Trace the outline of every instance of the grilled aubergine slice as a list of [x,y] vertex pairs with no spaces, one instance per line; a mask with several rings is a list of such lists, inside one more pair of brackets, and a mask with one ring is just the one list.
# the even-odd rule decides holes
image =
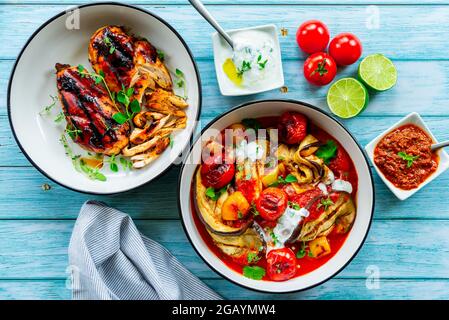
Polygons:
[[224,201],[227,197],[229,193],[225,192],[217,201],[215,201],[206,196],[206,192],[207,188],[202,184],[199,166],[195,174],[194,193],[193,191],[195,209],[200,219],[210,232],[218,236],[239,236],[245,233],[245,232],[252,223],[252,218],[245,221],[238,227],[231,226],[225,223],[221,216],[221,207]]
[[88,49],[89,55],[89,60],[94,70],[98,73],[104,73],[105,80],[111,90],[116,92],[125,88],[134,87],[134,98],[141,102],[144,94],[147,88],[155,89],[160,88],[168,91],[172,91],[172,80],[169,72],[159,57],[156,49],[149,41],[129,35],[122,26],[104,26],[96,31],[91,38]]
[[111,117],[118,111],[114,105],[106,89],[100,84],[96,84],[94,79],[80,72],[79,68],[57,63],[55,67],[57,71],[57,85],[59,96],[67,123],[67,128],[71,134],[70,135],[75,142],[87,150],[108,155],[119,154],[124,147],[128,145],[130,128],[128,121],[120,125]]

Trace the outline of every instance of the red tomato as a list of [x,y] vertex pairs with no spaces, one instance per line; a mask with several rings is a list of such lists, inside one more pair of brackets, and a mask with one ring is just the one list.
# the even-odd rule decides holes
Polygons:
[[281,115],[279,120],[278,129],[278,133],[282,141],[288,144],[296,144],[303,140],[307,134],[307,118],[303,115],[299,113],[295,112],[286,112]]
[[325,50],[328,44],[330,37],[328,29],[326,25],[320,21],[316,20],[309,20],[300,25],[297,31],[296,35],[296,39],[299,46],[303,51],[309,54]]
[[360,41],[354,34],[348,33],[341,33],[333,38],[329,46],[329,53],[334,59],[337,64],[341,66],[351,65],[359,59],[362,53],[362,46]]
[[234,164],[230,163],[224,163],[222,154],[210,157],[206,162],[204,162],[201,167],[201,172],[200,170],[203,185],[207,187],[212,187],[218,189],[223,187],[230,183],[234,176],[235,168]]
[[336,64],[334,60],[331,56],[326,53],[322,52],[318,52],[313,54],[306,59],[303,67],[304,75],[307,81],[312,84],[319,86],[327,85],[334,79],[337,72],[337,68]]
[[264,190],[259,197],[256,202],[256,207],[260,214],[262,218],[269,221],[273,221],[279,218],[284,212],[287,206],[287,195],[282,189],[271,187]]
[[336,155],[330,162],[329,167],[332,171],[337,172],[348,172],[350,169],[351,165],[351,161],[349,155],[340,147],[338,147]]
[[296,259],[294,253],[291,249],[287,248],[278,249],[272,250],[268,253],[267,258],[267,274],[271,280],[276,281],[284,281],[289,279],[295,276],[296,272]]
[[309,205],[312,200],[320,196],[323,194],[321,190],[317,188],[315,188],[296,195],[290,198],[292,202],[297,204],[302,208],[303,208]]

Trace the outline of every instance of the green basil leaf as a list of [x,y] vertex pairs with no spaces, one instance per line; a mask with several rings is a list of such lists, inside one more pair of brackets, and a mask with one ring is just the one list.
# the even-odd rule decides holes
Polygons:
[[178,77],[183,77],[184,75],[184,74],[180,69],[176,69],[175,72]]
[[320,146],[316,152],[316,156],[322,159],[323,160],[325,164],[329,164],[330,160],[335,157],[337,149],[337,147],[336,143],[332,140],[328,140],[325,145]]
[[126,94],[129,98],[130,97],[132,96],[134,92],[134,88],[131,87],[127,89]]
[[256,280],[260,280],[265,276],[266,272],[264,268],[257,266],[245,266],[243,269],[243,275],[248,278]]
[[121,124],[125,123],[128,119],[127,118],[124,114],[119,112],[120,113],[115,113],[112,117],[117,123]]
[[130,101],[129,102],[129,98],[123,91],[119,91],[117,94],[117,101],[118,101],[127,107],[128,106]]
[[110,164],[110,170],[113,172],[118,172],[118,167],[116,163],[112,162]]
[[134,100],[129,104],[130,108],[133,113],[137,113],[141,111],[141,107],[139,102],[138,100]]
[[285,179],[284,178],[285,183],[293,183],[298,181],[296,177],[294,175],[290,174],[288,174]]

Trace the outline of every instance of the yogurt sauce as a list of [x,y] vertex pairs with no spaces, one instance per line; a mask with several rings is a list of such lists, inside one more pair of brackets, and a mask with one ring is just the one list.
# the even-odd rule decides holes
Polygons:
[[228,52],[228,56],[223,63],[223,71],[235,86],[256,89],[266,87],[266,84],[274,81],[273,77],[279,60],[274,49],[274,43],[269,34],[265,32],[257,30],[242,30],[232,35],[234,46],[234,51]]

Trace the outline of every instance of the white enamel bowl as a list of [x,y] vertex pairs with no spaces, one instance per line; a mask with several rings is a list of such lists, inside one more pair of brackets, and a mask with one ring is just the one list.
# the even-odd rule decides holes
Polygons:
[[[190,153],[181,170],[179,180],[179,207],[185,230],[193,246],[206,263],[219,274],[233,282],[250,289],[267,292],[281,293],[302,290],[315,286],[331,278],[345,267],[353,258],[361,247],[368,233],[374,210],[374,191],[372,175],[366,158],[361,148],[348,131],[338,122],[333,118],[317,108],[298,101],[288,100],[267,100],[263,101],[252,102],[239,106],[220,116],[214,120],[203,130],[202,135],[193,145]],[[245,118],[252,118],[282,114],[286,111],[296,111],[305,115],[311,121],[335,137],[347,151],[355,165],[358,174],[357,213],[355,222],[344,244],[334,257],[321,267],[305,275],[282,282],[257,281],[244,277],[226,266],[208,247],[201,237],[194,222],[190,202],[190,189],[194,172],[200,158],[202,144],[219,131],[234,123],[239,122]]]
[[[23,152],[34,166],[51,179],[66,187],[77,191],[98,194],[111,194],[133,189],[150,181],[166,171],[187,145],[194,130],[200,112],[201,98],[201,90],[199,74],[189,49],[178,33],[165,21],[153,14],[142,9],[126,5],[113,3],[98,3],[78,7],[75,11],[62,12],[43,24],[31,37],[22,50],[13,69],[8,89],[8,109],[11,126],[16,139]],[[109,24],[127,26],[133,34],[147,38],[152,44],[165,53],[165,61],[170,69],[178,68],[185,73],[189,106],[186,110],[188,119],[186,128],[175,135],[173,148],[169,148],[154,162],[143,169],[116,173],[106,172],[107,181],[103,182],[91,180],[75,170],[69,158],[65,156],[64,149],[59,139],[64,127],[55,125],[54,120],[57,113],[62,110],[58,102],[51,116],[40,116],[39,112],[51,101],[49,95],[57,95],[54,66],[56,62],[74,65],[83,64],[87,69],[92,70],[88,61],[88,45],[91,35],[100,27]]]

